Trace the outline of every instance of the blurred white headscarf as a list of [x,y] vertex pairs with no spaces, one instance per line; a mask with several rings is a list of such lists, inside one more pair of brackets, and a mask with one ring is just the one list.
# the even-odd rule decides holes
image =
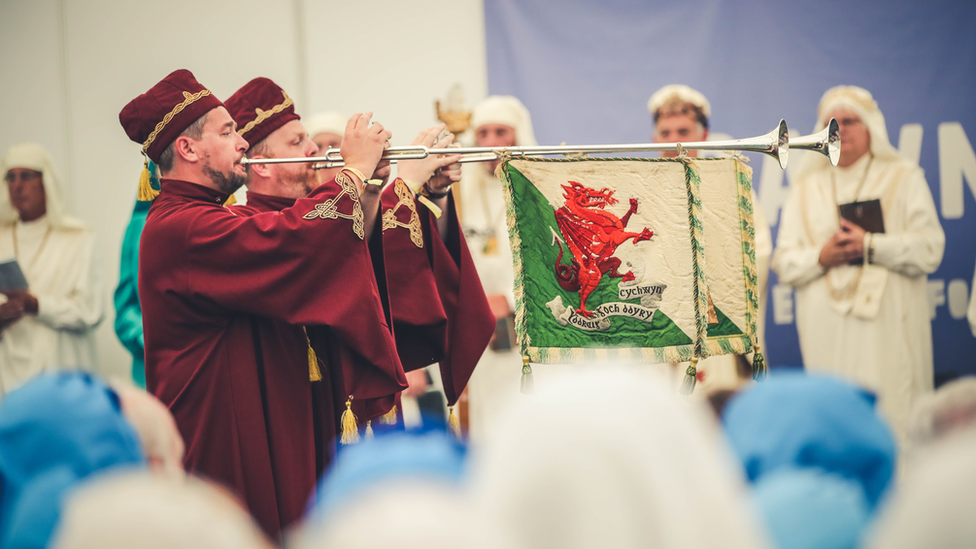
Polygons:
[[976,427],[976,376],[965,376],[944,385],[934,392],[923,395],[913,409],[909,433],[913,450],[933,443],[961,429]]
[[[838,108],[854,112],[865,125],[871,136],[870,150],[875,158],[892,160],[901,158],[897,150],[890,143],[884,117],[870,92],[861,87],[841,85],[833,87],[825,92],[819,103],[814,133],[821,131],[826,127],[830,114]],[[806,153],[797,171],[797,178],[813,171],[829,167],[829,159],[822,154]]]
[[304,126],[310,137],[314,137],[319,134],[324,133],[330,133],[343,137],[349,117],[345,116],[340,113],[333,111],[329,111],[323,112],[302,120]]
[[865,546],[869,549],[911,549],[923,547],[930,549],[951,549],[976,547],[976,523],[972,516],[976,503],[976,429],[971,428],[965,432],[958,433],[938,443],[901,481],[876,524],[877,528]]
[[768,546],[746,497],[744,480],[716,431],[715,423],[702,403],[681,397],[664,381],[642,370],[594,366],[548,382],[537,394],[515,400],[487,435],[482,455],[473,454],[476,496],[486,505],[485,513],[522,548],[590,549],[595,547],[680,549],[761,548]]
[[[11,168],[23,168],[41,172],[46,196],[46,216],[53,228],[80,229],[86,225],[79,219],[68,214],[66,205],[61,193],[60,180],[54,168],[52,159],[47,151],[40,145],[36,143],[23,143],[9,148],[0,160],[0,177],[4,177]],[[19,214],[10,201],[6,180],[0,193],[0,223],[10,223],[15,221],[19,218]]]
[[471,128],[475,130],[486,124],[501,124],[509,126],[515,130],[516,138],[516,146],[534,146],[538,144],[535,137],[529,112],[519,99],[512,96],[489,96],[481,102],[473,109],[471,121]]
[[99,478],[83,485],[69,497],[60,524],[50,547],[54,549],[125,549],[137,547],[144,549],[271,549],[272,545],[259,530],[244,508],[227,493],[209,483],[192,477],[179,480],[141,472],[112,475]]
[[[649,99],[647,105],[648,111],[656,121],[660,110],[667,108],[663,113],[672,114],[678,113],[691,114],[683,112],[687,105],[691,105],[700,111],[705,120],[698,120],[707,129],[711,113],[710,104],[702,93],[686,85],[673,84],[664,86],[655,92]],[[693,116],[697,116],[696,112]]]
[[376,485],[345,502],[341,508],[334,511],[327,522],[319,523],[311,519],[286,538],[287,546],[294,549],[457,549],[506,549],[483,516],[479,515],[467,496],[450,486],[415,478],[390,481]]

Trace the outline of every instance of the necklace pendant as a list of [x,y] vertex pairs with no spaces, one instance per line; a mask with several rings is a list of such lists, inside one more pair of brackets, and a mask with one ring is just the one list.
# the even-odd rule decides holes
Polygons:
[[497,238],[493,235],[486,239],[485,243],[483,247],[483,253],[486,255],[494,255],[498,252],[498,247]]

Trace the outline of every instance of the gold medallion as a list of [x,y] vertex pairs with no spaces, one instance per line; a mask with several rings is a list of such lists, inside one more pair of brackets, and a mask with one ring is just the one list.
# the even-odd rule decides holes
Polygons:
[[483,253],[486,255],[493,255],[497,253],[497,238],[493,235],[486,239],[485,244],[483,248]]

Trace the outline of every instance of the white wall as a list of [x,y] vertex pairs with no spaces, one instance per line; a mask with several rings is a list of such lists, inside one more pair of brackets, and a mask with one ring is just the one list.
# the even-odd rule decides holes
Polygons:
[[[374,111],[374,118],[393,131],[395,145],[408,144],[419,130],[436,122],[432,103],[460,81],[471,104],[487,93],[482,1],[478,0],[361,0],[353,3],[330,0],[299,0],[271,2],[264,0],[169,0],[164,2],[101,0],[2,0],[0,10],[0,150],[30,139],[48,147],[63,177],[72,212],[88,222],[97,234],[106,288],[104,298],[109,304],[118,278],[121,239],[133,205],[142,160],[138,145],[129,141],[118,122],[118,112],[129,101],[175,69],[186,68],[223,100],[253,77],[267,76],[289,91],[300,114],[311,115],[321,110]],[[131,359],[114,336],[112,311],[97,332],[103,372],[125,374]]]

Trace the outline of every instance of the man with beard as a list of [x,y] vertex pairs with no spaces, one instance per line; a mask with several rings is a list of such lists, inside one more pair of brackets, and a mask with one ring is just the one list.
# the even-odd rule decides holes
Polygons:
[[[261,319],[268,318],[295,325],[330,327],[370,390],[360,395],[365,399],[389,397],[407,386],[371,264],[358,198],[365,180],[371,177],[390,136],[380,124],[369,125],[370,113],[353,115],[347,126],[342,151],[349,167],[332,185],[319,186],[289,209],[250,216],[238,215],[221,205],[245,180],[246,173],[241,161],[248,146],[225,107],[186,70],[178,70],[129,103],[119,116],[129,138],[143,145],[143,153],[160,167],[162,188],[147,217],[140,253],[139,293],[143,308],[147,388],[171,409],[186,444],[186,470],[215,480],[234,490],[267,533],[278,539],[281,529],[298,518],[312,486],[329,459],[336,420],[329,387],[316,388],[308,376],[281,376],[279,387],[262,383],[274,372],[285,372],[286,365],[263,362]],[[286,399],[292,428],[281,432],[274,411]]]
[[[448,197],[453,172],[433,175],[459,158],[446,155],[431,155],[426,159],[398,162],[398,178],[383,193],[383,235],[370,238],[379,208],[381,185],[367,184],[360,199],[365,223],[364,231],[373,257],[380,288],[389,288],[398,351],[412,389],[422,391],[427,376],[422,368],[439,360],[449,406],[455,404],[492,332],[494,322]],[[239,128],[238,132],[252,144],[248,155],[250,159],[310,157],[324,152],[308,135],[286,92],[266,77],[250,81],[227,100],[226,105]],[[247,169],[248,204],[231,208],[242,215],[283,210],[310,193],[318,184],[311,162],[280,164],[251,164]],[[320,344],[333,352],[340,346],[325,330],[307,328],[309,344],[302,327],[271,321],[279,342],[290,341],[289,345],[264,344],[267,358],[278,357],[282,365],[306,364],[306,343],[318,357]],[[358,378],[341,356],[328,362],[334,390],[340,390],[343,376],[356,413],[362,421],[391,410],[393,402],[368,401],[360,397],[361,388],[350,383]],[[443,124],[422,131],[413,144],[434,147],[446,147],[453,135],[438,140]],[[373,175],[382,182],[390,175],[389,164],[384,161]],[[387,282],[383,265],[384,257],[397,274]],[[417,201],[415,188],[425,194],[427,200]],[[348,177],[344,167],[334,177]],[[444,215],[432,214],[443,209]]]

